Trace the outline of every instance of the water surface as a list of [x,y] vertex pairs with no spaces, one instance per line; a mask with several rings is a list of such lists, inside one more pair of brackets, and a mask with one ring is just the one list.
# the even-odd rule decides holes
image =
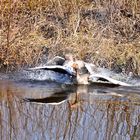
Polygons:
[[0,139],[3,140],[70,140],[132,140],[136,140],[140,139],[140,92],[139,88],[117,87],[109,86],[109,87],[101,85],[81,86],[64,85],[60,84],[34,81],[14,82],[2,80],[0,82]]

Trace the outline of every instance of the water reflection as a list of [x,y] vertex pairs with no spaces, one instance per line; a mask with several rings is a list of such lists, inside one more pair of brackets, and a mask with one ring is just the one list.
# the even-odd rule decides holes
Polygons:
[[42,83],[30,82],[15,83],[7,81],[1,81],[0,84],[0,136],[2,140],[14,140],[19,139],[23,140],[27,139],[36,140],[40,139],[53,140],[78,140],[112,140],[114,139],[119,140],[140,139],[140,133],[139,135],[140,127],[140,90],[135,88],[135,89],[130,88],[118,87],[90,86],[68,86],[51,83],[46,84]]

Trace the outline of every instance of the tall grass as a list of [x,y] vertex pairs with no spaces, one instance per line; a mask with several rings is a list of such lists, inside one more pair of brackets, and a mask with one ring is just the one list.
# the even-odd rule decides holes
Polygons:
[[94,1],[90,0],[31,0],[22,1],[24,0],[1,0],[0,4],[0,65],[1,69],[5,69],[8,71],[22,68],[26,66],[36,65],[43,61],[41,57],[47,55],[45,50],[48,49],[49,50],[48,55],[49,58],[58,55],[63,55],[70,52],[79,59],[96,63],[98,65],[103,65],[112,68],[114,64],[117,65],[127,65],[131,59],[133,64],[132,71],[139,74],[139,61],[140,55],[139,51],[140,45],[139,38],[140,40],[140,4],[139,0],[116,0],[112,1],[104,0],[105,1],[98,0]]

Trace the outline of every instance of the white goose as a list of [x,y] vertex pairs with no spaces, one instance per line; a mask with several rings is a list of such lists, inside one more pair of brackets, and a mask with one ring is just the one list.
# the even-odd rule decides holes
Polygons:
[[108,70],[109,69],[102,68],[98,68],[94,65],[90,63],[87,63],[83,61],[77,60],[75,60],[71,54],[67,54],[64,58],[57,56],[53,59],[49,61],[47,66],[37,67],[27,69],[30,70],[48,70],[53,71],[59,74],[64,74],[65,77],[65,74],[70,76],[72,78],[73,84],[83,84],[85,85],[93,83],[107,83],[117,85],[128,86],[132,86],[132,85],[127,83],[123,81],[120,80],[122,79],[118,79],[115,77],[120,77],[120,75],[118,75],[113,72]]

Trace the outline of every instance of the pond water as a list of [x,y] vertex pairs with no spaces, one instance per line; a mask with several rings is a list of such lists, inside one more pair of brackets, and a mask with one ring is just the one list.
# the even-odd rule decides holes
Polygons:
[[22,82],[16,82],[1,80],[0,83],[0,139],[3,140],[136,140],[140,139],[140,89],[138,88],[118,87],[99,85],[82,86],[62,85],[54,83],[26,81]]

